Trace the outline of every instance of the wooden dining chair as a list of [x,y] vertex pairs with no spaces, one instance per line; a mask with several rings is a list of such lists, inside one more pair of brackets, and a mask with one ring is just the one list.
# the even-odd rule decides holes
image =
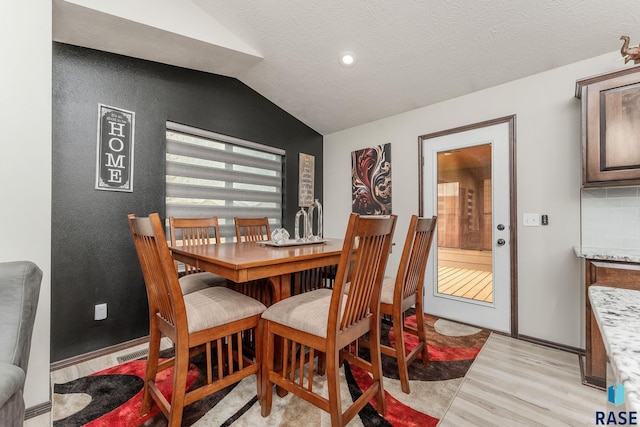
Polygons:
[[236,232],[236,238],[238,242],[245,241],[263,241],[271,239],[271,232],[268,217],[260,218],[247,218],[235,217],[234,220]]
[[[395,340],[395,348],[381,343],[381,352],[395,358],[397,362],[402,391],[410,394],[410,389],[408,377],[408,366],[420,355],[424,365],[428,365],[428,358],[423,309],[423,293],[425,270],[437,221],[437,215],[430,218],[420,218],[412,215],[398,269],[395,277],[385,277],[382,288],[380,310],[382,315],[388,315],[392,317]],[[405,348],[404,331],[417,337],[418,345],[407,354]],[[405,324],[405,312],[415,305],[416,329]],[[368,345],[367,341],[361,340],[361,344]]]
[[[234,221],[236,232],[236,242],[256,242],[270,240],[271,236],[269,221],[267,217],[259,218],[249,218],[235,217]],[[270,306],[274,300],[273,289],[268,279],[260,279],[247,282],[238,283],[234,282],[228,282],[229,287],[239,292],[257,299],[262,302],[267,306]]]
[[[318,289],[285,299],[273,305],[264,312],[261,319],[263,333],[261,401],[263,417],[270,415],[272,403],[272,384],[276,385],[306,400],[330,414],[332,427],[346,425],[375,395],[377,412],[384,415],[386,410],[382,374],[381,357],[379,352],[380,334],[379,302],[382,282],[391,244],[396,221],[396,215],[386,217],[362,216],[351,214],[348,225],[333,289]],[[345,359],[372,374],[372,385],[343,412],[342,407],[339,376],[340,362]],[[371,360],[367,361],[344,350],[364,334],[371,334]],[[313,390],[314,360],[319,355],[318,361],[324,365],[318,370],[325,373],[328,392],[328,398]],[[279,336],[284,344],[282,355],[275,354],[275,341]],[[350,280],[348,293],[342,293],[349,276]],[[310,367],[304,369],[306,362]]]
[[[181,426],[184,407],[260,371],[257,358],[248,357],[243,345],[242,334],[257,328],[260,315],[266,307],[256,300],[224,287],[211,287],[183,295],[180,286],[177,273],[166,239],[163,226],[158,214],[154,213],[141,219],[129,214],[128,221],[145,281],[149,304],[149,321],[150,325],[149,354],[145,376],[141,414],[150,412],[152,400],[156,403],[167,418],[169,426]],[[207,369],[206,384],[186,392],[186,385],[190,355],[206,351]],[[169,402],[156,385],[156,374],[174,366],[172,395]],[[160,341],[163,335],[173,341],[175,356],[165,361],[159,362]]]
[[[217,217],[199,218],[176,218],[172,216],[169,218],[170,228],[170,237],[171,247],[182,246],[190,246],[208,244],[216,244],[220,234],[218,221]],[[207,288],[211,286],[222,286],[226,285],[226,279],[213,273],[200,270],[195,266],[184,264],[184,274],[179,278],[180,284],[184,294]],[[179,266],[179,262],[174,261],[177,270]]]

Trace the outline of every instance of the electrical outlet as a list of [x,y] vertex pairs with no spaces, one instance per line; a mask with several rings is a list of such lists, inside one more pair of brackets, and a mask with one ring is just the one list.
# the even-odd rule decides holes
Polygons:
[[523,216],[523,226],[539,226],[540,224],[540,215],[537,213],[524,213]]
[[107,304],[105,303],[101,303],[103,304],[99,304],[95,305],[95,312],[94,319],[97,320],[103,320],[107,318]]

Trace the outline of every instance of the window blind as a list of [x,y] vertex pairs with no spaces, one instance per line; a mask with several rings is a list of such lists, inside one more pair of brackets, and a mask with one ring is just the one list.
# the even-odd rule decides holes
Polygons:
[[234,217],[269,217],[271,229],[281,227],[282,222],[283,150],[183,125],[168,122],[166,136],[166,217],[218,217],[223,241],[235,236]]

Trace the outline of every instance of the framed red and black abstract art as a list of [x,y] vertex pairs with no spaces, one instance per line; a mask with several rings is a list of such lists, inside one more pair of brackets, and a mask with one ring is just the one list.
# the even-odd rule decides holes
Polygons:
[[352,212],[364,215],[388,215],[392,213],[391,151],[390,143],[359,150],[351,152],[352,166]]

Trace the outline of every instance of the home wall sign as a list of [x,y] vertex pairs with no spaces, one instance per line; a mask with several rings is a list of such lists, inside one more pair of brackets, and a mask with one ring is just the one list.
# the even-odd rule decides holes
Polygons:
[[309,154],[299,153],[299,200],[298,205],[301,207],[309,207],[314,201],[314,185],[315,163],[315,157]]
[[98,121],[96,167],[96,178],[95,189],[100,190],[128,192],[133,192],[133,182],[135,113],[130,111],[105,105],[98,104]]
[[392,213],[391,206],[392,197],[391,166],[391,148],[389,143],[359,150],[351,152],[352,168],[352,212],[364,215],[388,215]]

